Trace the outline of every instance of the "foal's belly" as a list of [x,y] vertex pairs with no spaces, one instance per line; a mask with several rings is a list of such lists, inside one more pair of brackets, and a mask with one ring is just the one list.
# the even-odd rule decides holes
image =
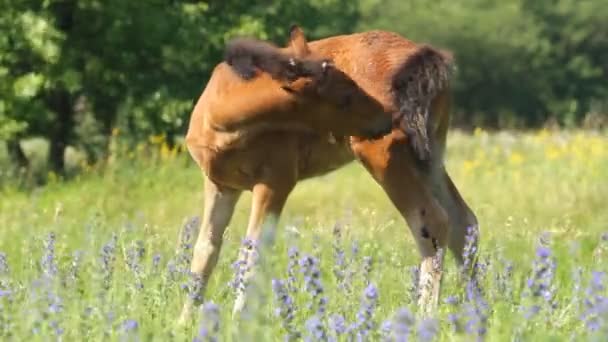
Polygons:
[[298,175],[300,180],[325,174],[335,170],[353,161],[354,156],[351,150],[348,138],[336,138],[328,136],[318,136],[320,135],[308,136],[302,135],[299,139]]
[[325,174],[335,170],[351,162],[354,158],[347,138],[333,139],[326,135],[288,132],[269,132],[258,136],[248,142],[246,146],[219,151],[206,150],[204,160],[204,171],[210,179],[217,183],[234,189],[249,190],[257,183],[271,181],[282,181],[281,178],[294,177],[297,181]]

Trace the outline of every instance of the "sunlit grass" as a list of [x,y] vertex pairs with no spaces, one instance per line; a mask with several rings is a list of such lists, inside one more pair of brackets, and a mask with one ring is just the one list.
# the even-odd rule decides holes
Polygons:
[[[202,214],[202,176],[185,153],[169,148],[159,136],[130,151],[116,143],[110,162],[103,167],[82,164],[83,173],[69,182],[51,181],[47,186],[26,193],[7,187],[0,195],[0,252],[5,252],[10,271],[0,276],[0,285],[12,292],[0,298],[0,335],[11,340],[46,340],[60,331],[65,340],[104,340],[128,336],[128,319],[139,323],[135,333],[143,340],[190,340],[199,333],[198,324],[181,330],[173,325],[185,295],[181,285],[188,281],[181,273],[172,278],[168,263],[180,255],[180,232],[185,223]],[[608,136],[599,133],[575,132],[490,133],[479,130],[470,135],[454,132],[450,135],[447,167],[459,190],[478,216],[481,226],[481,261],[489,266],[481,284],[489,308],[486,340],[512,340],[514,333],[526,340],[590,339],[581,314],[592,271],[608,271],[608,243],[600,238],[608,229]],[[259,296],[265,300],[254,317],[237,325],[229,319],[234,296],[226,284],[233,278],[232,266],[245,231],[250,195],[243,195],[226,235],[220,262],[205,297],[220,306],[222,340],[244,340],[234,336],[237,332],[252,338],[253,334],[279,341],[284,333],[274,313],[275,302],[270,287],[270,277],[286,279],[288,247],[297,246],[302,257],[306,253],[319,256],[328,314],[342,313],[348,323],[356,322],[364,287],[363,256],[372,256],[371,282],[378,287],[379,301],[373,318],[377,328],[403,306],[416,311],[410,288],[412,284],[410,271],[419,261],[409,230],[387,198],[362,167],[354,163],[337,172],[301,183],[292,194],[283,215],[275,244],[269,252],[265,292]],[[524,296],[541,236],[555,258],[555,307],[529,319],[523,319],[530,299]],[[338,221],[343,229],[340,245],[349,261],[353,257],[353,292],[337,289],[333,270],[335,257],[333,228]],[[443,304],[438,315],[441,340],[472,340],[470,335],[455,333],[448,314],[463,311],[462,306]],[[49,255],[44,243],[51,231],[55,233],[54,259],[60,272],[45,287],[35,282],[42,277],[40,261]],[[110,241],[113,233],[117,234],[113,272],[108,289],[103,289],[102,247]],[[448,258],[443,299],[453,294],[461,301],[466,297],[457,282],[454,263]],[[294,299],[299,308],[293,322],[302,331],[311,313],[305,309],[310,297],[302,288]],[[139,239],[145,249],[139,274],[125,263]],[[83,254],[74,279],[70,276],[75,250]],[[59,297],[63,306],[56,312],[50,309],[53,303],[48,290]],[[500,286],[509,262],[513,265],[513,273],[506,280],[508,291]],[[583,272],[579,290],[573,276],[579,266]],[[608,327],[608,313],[604,312],[604,333]],[[352,256],[353,243],[359,252]],[[161,256],[157,267],[154,255]]]

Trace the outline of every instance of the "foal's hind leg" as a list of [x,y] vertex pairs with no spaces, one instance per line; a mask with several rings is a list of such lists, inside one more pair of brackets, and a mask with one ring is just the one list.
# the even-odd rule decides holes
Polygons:
[[220,187],[212,181],[205,177],[204,196],[204,210],[202,223],[196,243],[194,247],[194,252],[191,264],[191,271],[199,283],[197,287],[199,293],[191,293],[183,308],[180,320],[181,323],[185,323],[191,316],[192,310],[195,305],[200,304],[206,284],[217,263],[223,239],[223,235],[226,227],[228,225],[233,214],[234,208],[242,191]]
[[353,149],[355,153],[375,179],[383,188],[395,206],[400,212],[406,221],[416,241],[422,257],[419,288],[420,292],[419,303],[420,308],[426,315],[437,307],[440,291],[444,252],[448,241],[449,227],[447,214],[433,194],[430,184],[425,179],[412,156],[406,141],[397,131],[381,140],[353,142]]
[[[433,189],[436,197],[447,212],[450,223],[450,236],[448,245],[456,260],[459,264],[466,267],[465,272],[472,272],[471,268],[475,263],[479,237],[479,230],[477,218],[473,212],[464,200],[444,168],[440,168],[432,177]],[[468,242],[466,236],[469,235]],[[465,252],[465,245],[467,249]]]

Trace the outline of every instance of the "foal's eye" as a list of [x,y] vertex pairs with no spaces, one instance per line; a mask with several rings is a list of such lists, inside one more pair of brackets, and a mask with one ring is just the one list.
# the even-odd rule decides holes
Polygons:
[[331,60],[324,60],[321,65],[324,72],[325,71],[329,69],[334,67],[334,65]]

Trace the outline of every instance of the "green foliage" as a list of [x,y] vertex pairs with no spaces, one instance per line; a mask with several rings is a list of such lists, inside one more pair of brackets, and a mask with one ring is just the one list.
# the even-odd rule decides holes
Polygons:
[[0,39],[0,89],[4,93],[0,103],[0,133],[3,140],[36,135],[46,137],[51,143],[50,157],[57,171],[62,171],[65,146],[72,145],[84,149],[94,159],[105,152],[111,130],[116,127],[136,141],[153,134],[165,133],[170,137],[183,133],[192,104],[202,90],[213,67],[220,61],[225,42],[236,35],[250,35],[282,43],[286,41],[289,24],[299,23],[316,36],[347,30],[356,23],[357,4],[344,0],[322,0],[298,3],[283,0],[264,3],[245,1],[204,2],[181,1],[159,2],[155,0],[137,1],[112,0],[101,2],[94,0],[80,0],[11,1],[1,0],[0,25],[3,35]]

